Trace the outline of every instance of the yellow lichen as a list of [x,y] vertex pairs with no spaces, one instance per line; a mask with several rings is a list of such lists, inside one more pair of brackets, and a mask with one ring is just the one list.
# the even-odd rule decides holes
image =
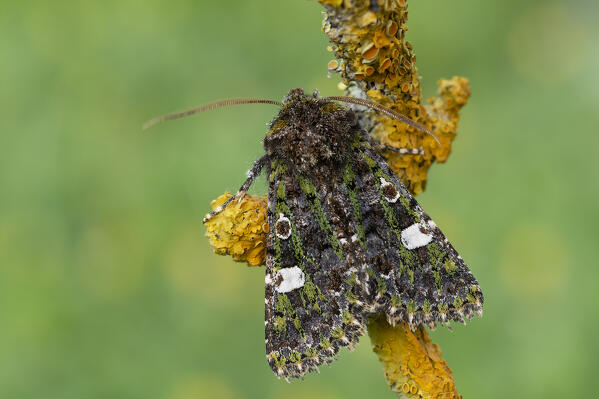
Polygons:
[[[247,194],[240,200],[233,200],[222,212],[206,222],[206,233],[216,253],[222,255],[231,255],[234,261],[246,261],[249,266],[258,266],[264,264],[266,253],[266,238],[268,230],[268,224],[266,219],[267,205],[267,198]],[[211,206],[213,210],[223,203],[233,195],[225,193],[212,202]]]
[[327,4],[338,7],[338,6],[342,5],[343,1],[344,0],[322,0],[322,4]]
[[370,117],[374,123],[370,133],[375,138],[392,147],[422,148],[425,155],[413,156],[402,156],[389,150],[383,154],[393,169],[412,192],[417,194],[425,190],[428,170],[433,162],[445,162],[451,150],[451,144],[457,134],[458,112],[466,103],[470,94],[468,79],[456,77],[450,80],[439,80],[439,97],[429,100],[429,105],[422,105],[421,80],[415,63],[416,57],[411,43],[404,39],[407,29],[407,2],[403,0],[379,0],[374,7],[371,0],[357,0],[333,1],[318,0],[326,9],[323,29],[333,44],[329,47],[340,61],[338,70],[349,95],[366,95],[376,101],[400,112],[428,127],[439,139],[440,145],[430,136],[407,125],[374,113]]
[[392,327],[382,318],[378,318],[371,321],[368,326],[368,331],[372,342],[373,348],[384,368],[387,381],[390,387],[400,397],[411,398],[437,398],[456,399],[461,398],[456,389],[451,370],[442,358],[439,346],[433,343],[424,327],[419,327],[415,332],[411,331],[405,323]]

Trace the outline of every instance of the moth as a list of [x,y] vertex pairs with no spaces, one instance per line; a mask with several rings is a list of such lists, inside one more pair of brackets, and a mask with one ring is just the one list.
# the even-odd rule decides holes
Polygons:
[[[391,324],[405,322],[412,330],[423,324],[434,328],[438,322],[449,326],[449,321],[463,322],[477,314],[482,316],[483,296],[478,283],[461,257],[391,169],[379,152],[384,146],[373,139],[360,127],[355,111],[337,102],[345,102],[366,106],[432,134],[425,127],[382,105],[358,98],[342,97],[319,98],[316,93],[308,96],[302,89],[292,89],[281,102],[258,99],[232,99],[152,120],[148,125],[228,105],[255,103],[275,104],[281,107],[263,139],[265,154],[255,161],[238,193],[205,217],[205,222],[221,212],[232,200],[241,199],[263,170],[268,180],[268,232],[265,277],[265,328],[267,361],[276,375],[283,378],[302,377],[322,364],[331,362],[341,347],[353,347],[364,332],[368,318],[383,314]],[[422,152],[416,149],[394,149],[408,157]]]

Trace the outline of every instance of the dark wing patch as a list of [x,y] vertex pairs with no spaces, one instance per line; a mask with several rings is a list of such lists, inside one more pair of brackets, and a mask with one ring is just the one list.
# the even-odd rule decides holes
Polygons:
[[479,285],[462,259],[378,153],[372,150],[365,141],[359,141],[345,165],[318,165],[309,177],[299,176],[279,161],[268,166],[269,178],[269,225],[271,233],[268,237],[266,271],[266,337],[267,359],[275,374],[281,377],[302,377],[320,364],[332,362],[340,347],[355,345],[364,331],[367,318],[374,314],[383,313],[392,325],[404,320],[412,329],[423,323],[435,328],[436,322],[463,321],[482,311],[483,298]]
[[352,162],[355,178],[356,191],[359,196],[366,240],[365,250],[366,266],[363,278],[368,281],[365,294],[373,299],[374,312],[384,312],[392,325],[404,320],[413,330],[420,324],[427,324],[433,328],[438,321],[447,324],[450,320],[462,322],[482,312],[483,296],[478,283],[464,262],[437,226],[423,210],[380,155],[365,145],[356,150]]
[[270,366],[279,377],[301,377],[321,364],[331,362],[341,346],[354,346],[365,329],[358,298],[357,271],[350,271],[341,244],[347,242],[332,229],[335,225],[324,215],[331,212],[330,205],[322,191],[316,188],[321,186],[295,176],[282,165],[269,165],[269,223],[270,231],[267,248],[265,287],[265,322],[267,358]]

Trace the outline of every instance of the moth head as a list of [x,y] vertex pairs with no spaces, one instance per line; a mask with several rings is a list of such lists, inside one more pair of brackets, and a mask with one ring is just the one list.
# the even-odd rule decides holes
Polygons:
[[[288,103],[293,103],[297,101],[302,99],[309,98],[305,93],[303,89],[301,88],[293,88],[295,89],[291,89],[283,99],[283,105],[284,105]],[[318,91],[315,90],[312,95],[314,99],[318,97]]]
[[318,92],[308,95],[301,89],[293,89],[284,97],[283,106],[276,118],[271,122],[269,130],[264,139],[265,152],[270,156],[283,160],[293,168],[300,172],[306,172],[319,163],[328,163],[344,159],[348,149],[351,133],[360,130],[356,123],[357,119],[353,111],[329,100],[318,97]]

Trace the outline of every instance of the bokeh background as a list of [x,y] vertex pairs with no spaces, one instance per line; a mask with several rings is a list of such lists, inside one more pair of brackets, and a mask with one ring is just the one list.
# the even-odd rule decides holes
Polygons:
[[[290,87],[317,88],[325,95],[337,94],[338,77],[327,78],[327,39],[320,29],[322,7],[314,1],[211,1],[197,0],[0,1],[0,398],[225,398],[286,398],[290,399],[393,398],[367,336],[353,353],[343,350],[337,361],[301,382],[288,384],[275,378],[265,360],[263,325],[263,268],[248,268],[211,253],[201,221],[211,201],[226,190],[236,191],[252,161],[262,153],[261,140],[276,109],[268,106],[236,107],[166,124],[142,134],[140,127],[149,117],[226,97],[255,96],[280,99]],[[599,11],[596,0],[561,1],[501,0],[411,1],[408,39],[413,42],[426,96],[435,94],[437,78],[461,75],[471,79],[473,95],[464,112],[450,162],[431,168],[428,190],[418,198],[467,260],[483,288],[486,300],[484,317],[467,325],[433,332],[465,398],[537,398],[594,397],[598,394],[599,306],[599,168],[597,164],[599,113],[599,29],[595,21]],[[265,192],[263,180],[253,192]]]

